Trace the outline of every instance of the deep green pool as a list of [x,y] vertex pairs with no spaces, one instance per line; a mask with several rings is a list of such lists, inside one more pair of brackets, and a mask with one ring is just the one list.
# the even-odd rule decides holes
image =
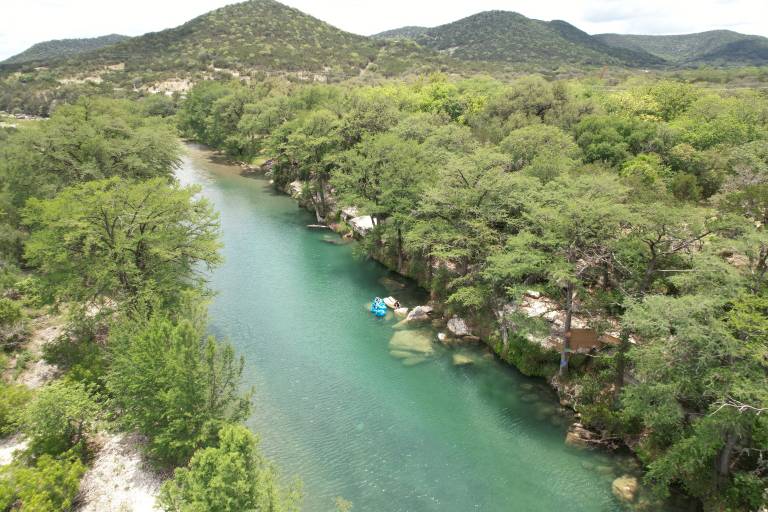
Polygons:
[[421,299],[411,284],[401,290],[386,270],[376,263],[354,258],[351,247],[329,243],[338,239],[330,233],[306,229],[313,217],[298,209],[295,201],[273,192],[266,180],[239,176],[239,168],[216,163],[204,149],[191,145],[178,176],[184,184],[197,183],[222,216],[225,263],[213,274],[211,284],[218,294],[210,309],[211,331],[227,337],[246,358],[245,380],[256,386],[255,411],[249,425],[260,434],[264,452],[278,463],[282,475],[299,477],[304,483],[304,511],[331,511],[336,495],[353,502],[355,512],[422,511],[583,511],[598,512],[619,510],[609,486],[625,461],[604,454],[581,451],[564,446],[567,420],[558,412],[553,394],[544,383],[526,378],[476,349],[474,367],[454,367],[451,352],[442,349],[426,362],[410,367],[388,353],[395,320],[377,320],[363,307],[373,296],[394,293],[408,306]]

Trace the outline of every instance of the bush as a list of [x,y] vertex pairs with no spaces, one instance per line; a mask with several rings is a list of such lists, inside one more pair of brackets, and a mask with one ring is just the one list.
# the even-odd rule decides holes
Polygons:
[[65,512],[71,509],[79,490],[80,480],[86,468],[78,458],[70,454],[62,459],[53,458],[49,455],[43,455],[36,461],[35,465],[30,467],[14,465],[4,467],[0,473],[0,510],[6,510],[15,503],[19,503],[19,509],[25,512]]
[[558,369],[560,356],[558,352],[544,350],[539,346],[519,336],[512,334],[510,337],[509,350],[506,359],[506,361],[513,365],[525,375],[549,378],[556,373]]
[[19,344],[25,339],[24,315],[19,303],[7,298],[0,298],[0,348],[4,348],[14,346]]
[[0,383],[0,436],[4,436],[12,434],[18,431],[21,425],[24,407],[28,403],[32,396],[32,392],[24,386],[20,385],[9,385],[4,383]]
[[219,447],[209,447],[197,451],[186,468],[175,469],[174,477],[162,485],[159,501],[161,507],[168,512],[186,511],[237,512],[248,510],[267,510],[275,512],[297,510],[299,494],[297,490],[285,491],[279,487],[274,469],[258,451],[256,437],[243,425],[226,425],[219,432]]
[[105,383],[107,367],[106,354],[102,347],[97,344],[91,333],[84,330],[61,336],[54,341],[45,345],[43,349],[43,356],[46,361],[66,371],[66,380],[81,382],[90,388],[96,389],[100,392],[105,389]]
[[30,448],[33,454],[48,454],[57,455],[62,453],[81,442],[97,417],[98,407],[91,393],[80,383],[57,381],[42,389],[28,407],[24,415],[24,431],[30,439]]
[[250,409],[250,396],[240,396],[240,379],[244,361],[235,357],[232,347],[213,338],[204,336],[204,323],[203,318],[175,320],[156,312],[149,320],[130,319],[113,330],[110,336],[112,360],[106,384],[116,406],[122,411],[122,422],[127,429],[135,429],[150,438],[148,448],[150,456],[162,464],[180,465],[187,462],[196,449],[213,443],[222,423],[244,420]]

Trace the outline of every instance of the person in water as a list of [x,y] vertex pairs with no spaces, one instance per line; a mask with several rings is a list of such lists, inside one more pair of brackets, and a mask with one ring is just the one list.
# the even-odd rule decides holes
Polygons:
[[394,304],[394,309],[398,309],[402,307],[401,306],[398,300],[396,300]]

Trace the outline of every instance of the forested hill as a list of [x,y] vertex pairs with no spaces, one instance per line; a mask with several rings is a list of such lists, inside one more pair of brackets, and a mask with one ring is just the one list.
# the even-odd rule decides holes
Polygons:
[[373,38],[389,40],[394,39],[415,39],[427,33],[430,29],[429,27],[415,26],[406,26],[371,35]]
[[627,49],[647,52],[674,65],[695,65],[700,64],[723,65],[768,65],[768,38],[743,34],[726,30],[717,30],[699,33],[679,35],[658,35],[600,34],[593,37],[606,44]]
[[416,27],[407,27],[378,34],[374,37],[385,39],[396,37],[410,37],[421,45],[447,54],[461,60],[518,63],[529,63],[533,62],[554,64],[565,63],[575,65],[603,65],[607,64],[633,67],[662,65],[664,60],[641,50],[611,46],[566,22],[557,20],[549,22],[531,19],[515,12],[499,11],[487,11],[435,28],[420,30]]
[[3,61],[0,64],[15,64],[38,61],[44,61],[56,58],[78,55],[95,50],[117,43],[127,40],[130,37],[117,34],[111,34],[103,36],[91,38],[51,40],[35,44],[26,50]]
[[144,35],[79,57],[55,63],[56,67],[67,70],[99,69],[106,65],[124,62],[126,71],[169,71],[180,72],[214,68],[245,70],[306,71],[342,76],[356,75],[374,61],[380,67],[389,67],[396,73],[435,60],[445,60],[442,56],[415,46],[385,42],[345,32],[299,11],[272,0],[250,0],[211,11],[178,27]]

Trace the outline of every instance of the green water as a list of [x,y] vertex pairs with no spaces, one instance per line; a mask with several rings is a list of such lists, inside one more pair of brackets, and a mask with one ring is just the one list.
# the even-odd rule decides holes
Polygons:
[[339,239],[328,232],[310,230],[305,226],[313,220],[290,199],[273,192],[265,180],[239,176],[237,168],[213,162],[206,151],[192,145],[178,176],[183,183],[198,183],[222,216],[225,263],[213,274],[211,284],[218,294],[209,312],[213,333],[228,337],[246,360],[245,381],[256,386],[255,412],[249,424],[261,437],[264,452],[276,461],[283,475],[300,477],[304,485],[304,511],[331,511],[335,495],[354,502],[354,512],[421,511],[620,511],[609,486],[625,461],[606,455],[566,447],[563,442],[568,421],[558,410],[554,396],[544,383],[529,379],[496,361],[478,347],[472,355],[478,363],[465,368],[452,365],[452,352],[437,346],[433,358],[412,367],[389,355],[388,343],[393,334],[394,319],[376,320],[363,306],[376,295],[395,294],[406,306],[424,298],[410,285],[400,289],[388,272],[376,263],[353,258],[352,247],[328,243]]

